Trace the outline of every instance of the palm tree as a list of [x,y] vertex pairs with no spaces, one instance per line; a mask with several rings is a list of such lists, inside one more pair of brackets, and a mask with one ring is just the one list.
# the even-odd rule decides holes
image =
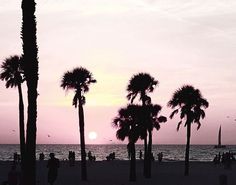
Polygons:
[[175,114],[180,113],[180,119],[181,119],[177,126],[177,131],[179,130],[180,126],[184,120],[184,126],[187,127],[187,140],[185,156],[185,170],[184,175],[187,176],[189,175],[189,154],[190,144],[191,128],[191,124],[196,122],[197,126],[198,124],[197,129],[199,129],[201,125],[200,120],[205,118],[205,113],[203,109],[202,108],[206,109],[209,105],[208,100],[204,99],[199,89],[195,89],[193,86],[189,85],[185,85],[176,91],[175,91],[171,99],[168,103],[168,106],[175,110],[171,113],[170,117],[171,119],[173,118]]
[[151,178],[151,164],[152,146],[152,133],[154,128],[157,130],[161,129],[160,128],[160,123],[168,121],[166,120],[168,119],[164,116],[159,116],[159,114],[162,108],[161,106],[157,104],[153,105],[154,104],[151,104],[144,106],[144,114],[143,119],[146,120],[146,124],[144,125],[144,129],[147,130],[149,139],[148,137],[147,155],[147,167],[146,178]]
[[90,73],[87,69],[81,67],[77,68],[76,68],[71,71],[67,71],[63,76],[61,82],[61,87],[66,90],[70,90],[71,89],[75,90],[75,94],[73,100],[73,105],[74,105],[76,109],[78,104],[79,125],[80,130],[80,134],[81,158],[81,174],[82,180],[87,180],[86,158],[85,146],[84,127],[84,115],[83,106],[85,103],[85,98],[84,94],[89,91],[89,85],[92,83],[96,83],[96,81],[93,77],[92,73]]
[[[19,128],[20,142],[21,162],[22,160],[21,165],[25,164],[24,163],[25,149],[25,143],[24,115],[24,105],[23,100],[22,89],[21,85],[24,81],[25,80],[24,76],[24,72],[22,68],[22,58],[19,56],[15,55],[13,56],[9,56],[11,57],[5,59],[1,66],[2,70],[0,77],[1,80],[6,81],[6,88],[18,87],[19,101]],[[23,165],[22,168],[23,170]]]
[[118,116],[114,118],[113,123],[114,127],[118,128],[117,132],[116,133],[116,137],[120,140],[124,141],[126,137],[127,139],[128,137],[128,144],[131,155],[130,166],[130,173],[129,180],[132,181],[136,181],[136,157],[135,144],[139,138],[141,133],[140,115],[142,114],[142,107],[139,105],[135,105],[131,104],[124,108],[121,108],[118,112]]
[[36,20],[35,13],[36,5],[35,0],[22,0],[21,8],[22,10],[22,28],[21,33],[23,52],[23,66],[25,74],[26,81],[27,87],[27,97],[28,101],[27,118],[26,142],[25,170],[24,168],[23,172],[23,184],[28,185],[35,185],[36,183],[36,135],[37,127],[36,129],[37,115],[37,98],[38,94],[37,90],[38,82],[38,50],[36,32]]
[[[128,93],[127,97],[133,104],[134,99],[139,95],[140,96],[139,100],[141,100],[143,106],[147,105],[151,103],[151,99],[147,94],[154,91],[154,90],[157,84],[158,86],[158,81],[153,78],[150,74],[146,73],[140,73],[133,75],[130,80],[127,89]],[[147,157],[147,132],[145,132],[147,131],[143,132],[144,146],[144,175],[146,178],[147,169],[148,167],[147,160],[149,160]]]
[[130,80],[127,89],[128,93],[127,97],[129,101],[130,99],[132,104],[134,100],[139,94],[142,105],[144,105],[149,104],[151,99],[150,98],[147,94],[154,91],[154,90],[157,84],[158,86],[158,81],[153,78],[150,74],[146,73],[139,73],[137,74],[132,76]]

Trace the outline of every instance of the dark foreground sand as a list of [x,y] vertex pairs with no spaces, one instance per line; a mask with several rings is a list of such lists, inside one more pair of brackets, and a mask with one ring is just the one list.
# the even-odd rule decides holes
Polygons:
[[[184,169],[184,162],[164,162],[160,163],[156,162],[153,162],[152,167],[152,179],[145,179],[142,174],[143,174],[143,161],[137,161],[137,182],[129,182],[129,161],[109,161],[87,162],[88,172],[88,181],[84,182],[80,180],[80,162],[76,162],[75,167],[70,167],[66,161],[60,162],[60,165],[58,177],[54,185],[135,185],[195,185],[219,185],[219,176],[223,174],[227,176],[228,185],[236,185],[236,164],[233,164],[231,170],[226,170],[220,165],[215,165],[210,162],[190,162],[190,174],[188,177],[184,177],[183,173]],[[41,162],[37,161],[37,185],[47,185],[47,170],[46,165],[47,161]],[[1,161],[0,164],[0,183],[7,179],[7,174],[10,168],[11,162],[5,162]]]

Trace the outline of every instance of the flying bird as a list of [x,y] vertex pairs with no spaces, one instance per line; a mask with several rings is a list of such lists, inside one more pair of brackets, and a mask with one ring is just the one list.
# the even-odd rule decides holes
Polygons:
[[49,134],[48,137],[51,137]]
[[14,132],[15,132],[15,130],[11,130]]

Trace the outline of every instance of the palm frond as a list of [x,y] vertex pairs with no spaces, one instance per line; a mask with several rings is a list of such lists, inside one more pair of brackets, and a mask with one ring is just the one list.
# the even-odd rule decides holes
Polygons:
[[131,102],[132,104],[135,98],[136,98],[137,94],[133,94],[132,99],[131,97]]
[[167,121],[167,118],[164,116],[160,116],[159,118],[158,116],[158,121],[159,123],[163,123]]
[[201,108],[200,113],[200,115],[203,120],[205,117],[205,113]]
[[74,96],[72,103],[73,107],[74,105],[76,109],[77,106],[78,100],[78,97],[77,92]]
[[171,120],[173,118],[175,114],[177,114],[179,110],[177,109],[173,111],[169,117],[170,117]]
[[[161,110],[162,108],[160,105],[156,104],[152,105],[152,104],[148,106],[151,108],[151,113],[155,116],[157,116]],[[150,106],[151,106],[152,107],[150,107]]]
[[160,125],[157,121],[154,125],[154,127],[157,131],[158,130],[160,129]]
[[112,121],[112,126],[116,128],[119,127],[120,118],[119,117],[115,117]]
[[123,129],[121,128],[117,130],[116,135],[117,139],[122,140],[120,141],[124,141],[126,137],[128,134],[128,130],[127,129]]
[[207,100],[203,98],[201,100],[201,104],[204,108],[208,108],[209,106],[209,104]]
[[177,125],[177,131],[179,131],[180,127],[180,126],[182,123],[182,121],[180,121]]
[[127,97],[128,100],[130,100],[132,96],[132,93],[128,93],[126,97]]
[[197,125],[197,130],[199,130],[201,126],[201,124],[198,120]]
[[76,89],[74,82],[74,81],[73,77],[74,79],[72,72],[68,71],[65,73],[64,74],[61,80],[61,85],[60,85],[63,89],[67,90],[72,89]]

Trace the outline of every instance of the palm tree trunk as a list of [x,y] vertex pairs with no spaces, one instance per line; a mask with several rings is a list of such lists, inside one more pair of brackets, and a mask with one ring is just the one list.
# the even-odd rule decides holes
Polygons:
[[187,142],[186,146],[185,159],[185,170],[184,175],[187,176],[189,175],[189,155],[190,143],[191,129],[191,122],[187,122]]
[[23,65],[27,84],[28,92],[27,90],[28,98],[28,110],[26,138],[25,163],[25,168],[23,171],[24,185],[36,185],[36,158],[35,154],[36,146],[36,136],[37,106],[37,100],[38,92],[37,94],[38,76],[38,51],[36,33],[36,18],[34,14],[35,12],[35,8],[36,4],[34,0],[22,0],[22,6],[21,4],[22,12],[22,29],[21,33],[22,37],[23,55]]
[[145,177],[147,178],[151,178],[151,165],[152,151],[152,131],[149,130],[148,133],[149,139],[148,143],[147,156],[147,172]]
[[136,181],[136,159],[135,144],[133,143],[131,143],[130,147],[131,153],[130,168],[130,176],[129,180],[132,181]]
[[33,89],[28,87],[28,119],[27,123],[26,142],[26,147],[25,164],[26,170],[24,175],[26,175],[26,180],[25,184],[28,185],[35,185],[36,183],[36,135],[37,127],[36,129],[37,110],[37,91],[34,90],[34,87]]
[[[147,167],[148,163],[147,165],[148,151],[147,147],[148,149],[147,144],[147,134],[144,139],[144,159],[143,174],[145,178],[147,175]],[[144,98],[142,98],[142,105],[144,108],[145,104]],[[141,97],[145,97],[143,96],[145,96],[145,92],[141,92]],[[143,124],[145,124],[144,122]]]
[[84,182],[85,181],[87,180],[87,176],[86,159],[85,142],[84,131],[84,113],[82,103],[81,96],[81,92],[79,92],[79,108],[78,112],[79,116],[80,138],[81,155],[81,178]]
[[147,153],[148,153],[147,150],[148,152],[147,147],[147,135],[144,139],[144,160],[143,173],[144,177],[146,177],[147,171],[147,156],[148,158]]
[[24,107],[22,91],[21,84],[18,84],[19,101],[19,122],[20,138],[20,145],[21,161],[21,167],[22,171],[24,169],[24,165],[25,151],[25,137],[24,120]]

